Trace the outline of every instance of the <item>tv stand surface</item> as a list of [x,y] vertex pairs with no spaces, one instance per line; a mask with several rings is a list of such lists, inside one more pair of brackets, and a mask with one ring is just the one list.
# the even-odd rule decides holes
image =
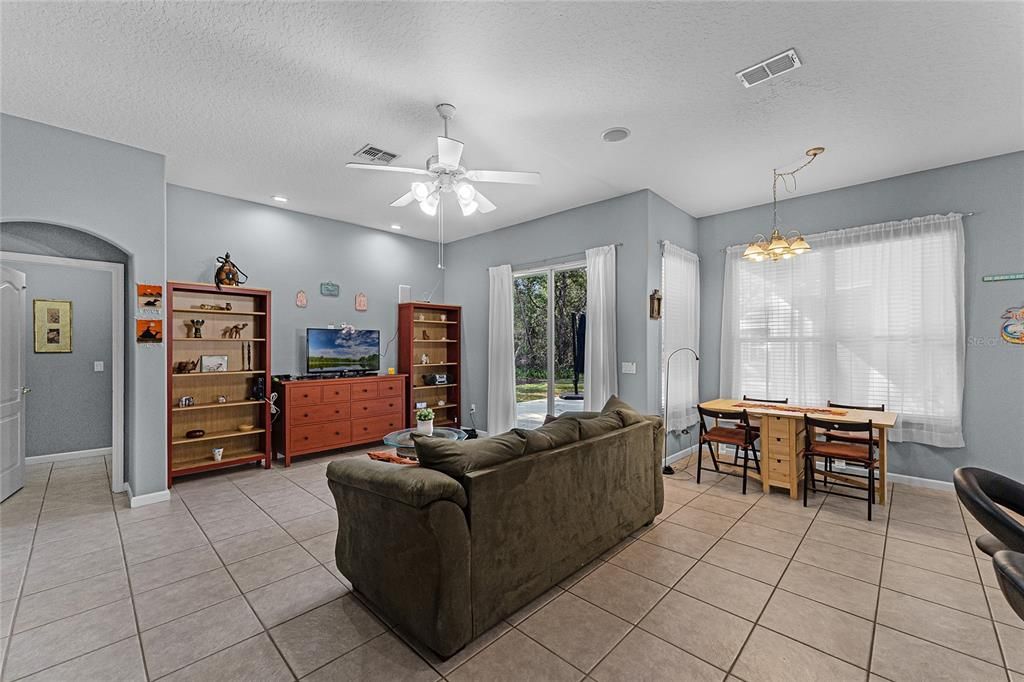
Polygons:
[[282,412],[273,430],[273,453],[284,456],[286,468],[295,456],[314,454],[381,440],[386,434],[406,427],[405,408],[405,387],[407,378],[403,375],[378,375],[330,379],[317,375],[312,377],[274,378],[273,388],[281,397],[280,403]]

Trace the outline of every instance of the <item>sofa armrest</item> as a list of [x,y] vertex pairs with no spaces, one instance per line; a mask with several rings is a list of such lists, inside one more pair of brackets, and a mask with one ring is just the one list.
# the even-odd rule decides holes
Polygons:
[[398,465],[368,459],[354,458],[332,462],[327,469],[327,478],[341,485],[359,489],[417,508],[422,508],[436,501],[448,500],[463,508],[468,504],[465,490],[459,482],[447,475],[429,468]]

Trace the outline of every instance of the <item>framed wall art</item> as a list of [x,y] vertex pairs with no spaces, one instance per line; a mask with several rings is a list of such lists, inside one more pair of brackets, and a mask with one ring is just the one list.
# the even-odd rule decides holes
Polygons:
[[72,353],[72,302],[65,300],[33,299],[34,337],[34,352],[39,353]]
[[162,299],[163,289],[162,285],[156,284],[151,284],[137,283],[137,305],[140,310],[160,310],[162,307]]
[[162,343],[163,339],[162,332],[162,320],[158,319],[136,319],[136,339],[137,343]]

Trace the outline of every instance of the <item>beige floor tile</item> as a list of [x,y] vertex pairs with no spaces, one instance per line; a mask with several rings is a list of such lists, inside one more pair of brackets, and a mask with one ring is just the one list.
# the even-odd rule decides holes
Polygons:
[[402,642],[411,648],[433,668],[441,674],[446,675],[473,657],[499,638],[512,629],[506,622],[502,622],[470,642],[461,650],[447,659],[443,660],[417,640],[410,637],[399,628],[394,630],[394,634],[398,636]]
[[866,517],[866,502],[864,507],[858,512],[842,508],[823,508],[819,510],[815,520],[874,533],[881,535],[885,535],[888,519],[880,514],[873,514],[873,519],[869,522]]
[[394,680],[400,680],[404,682],[433,682],[439,679],[439,674],[408,648],[393,633],[384,633],[332,662],[303,679],[310,682],[335,682],[339,680],[358,680],[368,682],[390,682]]
[[605,564],[571,587],[570,592],[632,623],[638,622],[668,590],[667,587],[610,564]]
[[748,511],[755,500],[751,499],[749,505],[745,502],[726,498],[707,493],[695,498],[689,502],[687,506],[722,515],[731,517],[737,519],[743,516]]
[[565,592],[560,586],[555,586],[542,594],[514,613],[505,620],[509,623],[514,626],[519,624],[544,606]]
[[795,561],[789,565],[778,586],[787,591],[868,619],[874,619],[877,604],[878,586],[814,566]]
[[879,599],[878,623],[968,655],[1001,665],[1002,661],[992,621],[882,588]]
[[782,590],[777,590],[773,595],[758,623],[765,627],[850,663],[866,669],[869,662],[874,622]]
[[977,582],[963,580],[898,562],[886,560],[883,565],[882,587],[944,605],[985,618],[990,616],[982,585]]
[[871,671],[895,682],[912,681],[937,681],[960,682],[965,680],[978,681],[1006,682],[1006,672],[1003,668],[895,630],[879,625],[875,634]]
[[697,560],[690,557],[646,541],[642,539],[632,544],[608,560],[608,562],[643,576],[668,587],[673,586]]
[[338,516],[336,510],[327,510],[315,514],[289,520],[281,523],[281,527],[293,537],[296,541],[301,542],[328,532],[336,532],[338,528]]
[[680,506],[684,505],[701,493],[697,491],[670,484],[664,486],[664,495],[666,502],[670,502]]
[[178,512],[153,518],[126,526],[121,529],[121,536],[127,542],[158,536],[164,536],[193,530],[200,528],[187,509],[182,508]]
[[704,561],[765,583],[774,585],[782,575],[788,562],[786,558],[756,548],[722,539],[703,557]]
[[122,569],[124,565],[124,561],[121,549],[114,547],[100,550],[78,557],[72,561],[54,560],[41,564],[34,559],[29,565],[25,578],[23,596]]
[[229,600],[143,632],[141,636],[148,672],[152,678],[160,677],[249,638],[261,632],[262,627],[242,596]]
[[974,559],[982,582],[986,587],[999,587],[991,558],[986,556]]
[[559,583],[559,587],[567,589],[584,578],[602,565],[605,561],[598,559],[587,564]]
[[33,560],[42,563],[52,563],[56,561],[66,562],[81,556],[103,549],[120,549],[121,543],[120,538],[117,532],[104,529],[98,532],[86,532],[63,540],[41,544],[37,542],[33,549]]
[[274,645],[266,635],[261,633],[257,635],[200,660],[161,679],[161,682],[206,682],[212,680],[258,680],[262,682],[283,682],[295,680],[291,672]]
[[320,565],[293,575],[245,594],[253,609],[267,628],[272,627],[346,594],[349,590]]
[[726,671],[735,659],[752,627],[753,623],[681,593],[673,591],[660,601],[656,607],[640,621],[639,627],[704,660]]
[[902,507],[893,509],[891,513],[891,519],[907,522],[914,523],[952,532],[962,532],[966,529],[962,516],[959,512],[942,512],[926,509]]
[[768,527],[740,520],[724,535],[725,539],[743,544],[786,557],[791,557],[795,552],[801,540],[801,536]]
[[826,495],[808,496],[807,507],[803,506],[802,496],[797,499],[791,499],[785,491],[776,490],[768,495],[764,495],[755,503],[755,507],[765,510],[769,510],[799,516],[810,519],[814,517],[818,512],[825,499]]
[[889,522],[888,537],[925,545],[970,556],[972,552],[973,540],[964,532],[952,532],[893,519]]
[[318,499],[314,496],[310,495],[308,500],[293,502],[286,502],[282,504],[263,508],[265,512],[278,523],[282,523],[314,514],[332,511],[330,507]]
[[227,600],[241,594],[226,570],[221,567],[135,596],[135,608],[140,630],[144,631],[183,616],[200,610]]
[[518,629],[582,671],[589,671],[620,641],[632,627],[629,623],[569,593],[564,593],[518,625]]
[[[1024,629],[997,622],[996,628],[1007,667],[1019,673],[1024,675]],[[1020,624],[1024,627],[1024,620]]]
[[882,557],[885,546],[885,537],[874,533],[816,520],[809,528],[805,538],[828,543],[866,554]]
[[599,682],[624,682],[638,680],[646,682],[677,682],[681,680],[705,682],[719,681],[724,678],[724,672],[686,652],[642,630],[635,629],[605,658],[590,675]]
[[303,676],[358,647],[385,631],[384,625],[376,618],[352,595],[349,594],[309,611],[271,630],[270,634],[285,659],[298,676]]
[[289,576],[316,566],[318,562],[307,551],[297,544],[293,544],[228,565],[227,569],[243,592],[247,592]]
[[882,561],[880,558],[815,540],[804,540],[794,557],[795,560],[878,585]]
[[584,678],[582,673],[525,635],[516,630],[512,630],[445,677],[452,682],[466,682],[478,680],[525,680],[576,681]]
[[146,679],[140,644],[137,636],[133,636],[37,673],[26,678],[22,678],[22,682],[67,682],[71,680],[86,682],[96,681],[111,682],[135,682]]
[[979,578],[977,566],[972,558],[959,554],[897,539],[891,538],[886,543],[885,558],[965,580],[977,582]]
[[215,542],[263,528],[274,526],[276,521],[261,511],[234,517],[216,517],[200,524],[203,531],[211,542]]
[[676,590],[751,621],[756,620],[771,595],[772,586],[705,562],[699,562],[674,586]]
[[21,599],[13,632],[17,633],[55,621],[107,604],[125,599],[129,596],[127,576],[123,568],[108,573],[26,596]]
[[129,566],[128,571],[133,593],[137,594],[212,570],[222,565],[217,555],[210,545],[203,545],[156,559]]
[[991,612],[992,618],[997,622],[1017,626],[1023,622],[1010,607],[1000,589],[992,587],[984,586],[986,596]]
[[135,540],[123,540],[124,556],[128,564],[132,565],[159,558],[188,549],[209,544],[205,536],[197,526],[181,532],[171,532],[146,537]]
[[669,516],[665,521],[687,527],[720,538],[736,522],[734,518],[686,506]]
[[618,553],[636,541],[637,538],[645,534],[651,530],[654,526],[646,526],[638,531],[634,531],[634,533],[618,542],[599,556],[600,560],[605,561]]
[[334,560],[335,556],[335,549],[337,538],[337,531],[330,531],[300,543],[303,548],[312,555],[320,562],[326,562]]
[[[654,522],[656,524],[661,522],[683,507],[683,503],[679,503],[666,500],[663,503],[662,511],[655,517]],[[695,497],[696,493],[692,496]]]
[[130,600],[126,599],[97,608],[11,636],[6,661],[4,680],[12,680],[69,660],[134,635],[135,625]]
[[273,526],[256,530],[237,536],[213,543],[214,548],[225,564],[229,564],[276,549],[293,543],[294,541],[287,533],[277,526]]
[[797,515],[777,510],[771,507],[760,504],[756,504],[743,516],[742,521],[801,536],[805,533],[812,520],[811,516]]
[[733,674],[748,682],[814,682],[821,681],[838,682],[842,681],[861,682],[865,679],[865,671],[846,662],[757,625],[732,670]]

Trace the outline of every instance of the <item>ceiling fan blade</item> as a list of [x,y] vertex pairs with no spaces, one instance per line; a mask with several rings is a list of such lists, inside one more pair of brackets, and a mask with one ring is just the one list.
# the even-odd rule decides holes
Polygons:
[[496,206],[478,191],[477,191],[474,198],[478,205],[478,211],[484,214],[495,210]]
[[391,203],[390,206],[395,207],[403,207],[409,204],[414,200],[413,193],[410,191],[400,197]]
[[355,169],[385,171],[404,173],[408,173],[420,175],[430,175],[430,172],[424,169],[416,168],[390,166],[373,164],[353,163],[347,163],[345,168]]
[[472,181],[521,184],[540,184],[541,180],[541,174],[533,172],[497,171],[491,170],[471,170],[466,173],[466,178]]
[[440,136],[437,138],[438,146],[438,164],[449,170],[454,170],[458,168],[461,162],[461,158],[464,145],[462,142],[449,138]]

